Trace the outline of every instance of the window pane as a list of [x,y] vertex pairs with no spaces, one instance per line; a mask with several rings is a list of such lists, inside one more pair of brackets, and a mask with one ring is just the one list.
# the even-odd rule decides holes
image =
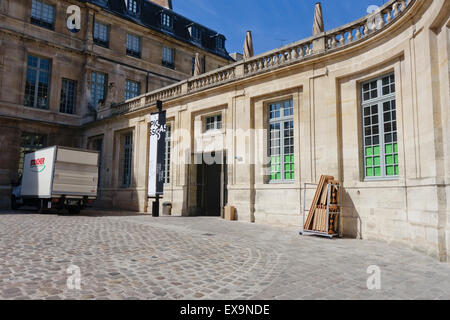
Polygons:
[[93,35],[95,43],[104,46],[109,46],[109,27],[105,24],[95,21],[94,24],[94,35]]
[[137,0],[126,0],[127,8],[128,11],[133,14],[137,14],[138,10],[138,7]]
[[128,80],[126,81],[125,96],[125,100],[127,100],[131,99],[140,95],[140,83]]
[[105,99],[106,87],[106,74],[96,72],[92,72],[91,85],[91,94],[92,102],[91,100],[92,106],[96,109],[97,109],[98,103],[103,100]]
[[162,62],[164,66],[171,67],[173,68],[174,64],[174,49],[165,47],[163,47],[162,56]]
[[[397,126],[396,119],[395,100],[391,96],[395,92],[394,75],[389,75],[369,82],[362,85],[361,89],[363,94],[362,100],[363,128],[364,157],[365,177],[386,177],[398,175],[398,167]],[[375,101],[368,105],[364,105],[366,100]],[[381,90],[381,97],[378,90]]]
[[53,29],[54,25],[55,15],[55,10],[53,6],[42,1],[36,0],[32,0],[31,17],[31,23],[43,27],[50,29]]
[[18,171],[19,175],[22,174],[23,166],[24,156],[26,153],[33,152],[42,148],[46,147],[46,137],[47,136],[33,133],[27,133],[23,132],[21,136],[21,147],[20,151]]
[[173,26],[173,22],[172,17],[165,13],[162,13],[161,16],[161,23],[163,27],[170,30]]
[[65,79],[63,79],[62,82],[61,92],[60,103],[60,112],[64,113],[73,114],[75,113],[76,93],[76,89],[77,85],[76,81]]
[[24,105],[26,106],[43,109],[48,109],[49,105],[50,64],[50,60],[29,56],[28,61],[27,74],[25,86],[25,98]]
[[168,184],[169,182],[170,184],[170,169],[171,149],[171,128],[170,126],[166,126],[166,134],[165,147],[165,151],[164,164],[163,162],[164,168],[164,183]]
[[126,46],[127,50],[127,54],[132,56],[139,57],[141,52],[140,38],[137,36],[129,34],[127,34],[127,41]]
[[123,172],[122,183],[124,187],[130,187],[131,183],[131,175],[132,155],[132,133],[125,135],[124,139],[123,160]]
[[218,115],[214,116],[208,117],[205,119],[205,131],[213,130],[218,129],[222,129],[222,115]]
[[285,100],[287,101],[272,103],[268,105],[269,131],[269,147],[270,169],[270,180],[274,181],[279,180],[294,180],[295,176],[294,172],[295,168],[294,155],[294,139],[293,118],[293,100]]

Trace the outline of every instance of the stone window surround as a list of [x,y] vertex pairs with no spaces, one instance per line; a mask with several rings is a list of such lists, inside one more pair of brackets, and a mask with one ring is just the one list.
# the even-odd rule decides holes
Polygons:
[[[174,150],[173,145],[174,143],[173,138],[174,126],[174,122],[166,119],[166,125],[169,129],[170,135],[171,136],[167,137],[167,132],[166,135],[165,148],[169,147],[169,151],[168,153],[166,148],[165,150],[164,155],[164,179],[164,185],[171,185],[172,183],[172,177],[173,165],[172,167],[173,153]],[[169,158],[167,161],[167,154],[169,154]],[[168,165],[168,175],[166,171]]]
[[[108,97],[108,95],[109,77],[108,73],[96,70],[91,70],[89,75],[88,84],[91,91],[91,99],[90,103],[92,104],[96,101],[98,102],[94,105],[92,105],[93,108],[97,110],[98,104],[101,101],[103,101],[103,105]],[[98,87],[101,82],[98,81],[98,76],[102,76],[103,78],[103,99],[101,99],[97,100],[97,92]],[[94,83],[93,78],[93,77],[95,73],[96,80]],[[95,88],[92,87],[94,86]]]
[[[29,15],[30,13],[30,18],[31,24],[39,26],[50,30],[54,30],[55,29],[56,17],[57,7],[56,9],[56,4],[47,1],[41,0],[32,0],[31,3],[30,10]],[[51,25],[49,21],[45,20],[49,17],[45,17],[41,15],[45,12],[41,11],[46,7],[48,8],[51,7],[52,9],[52,13],[53,13]],[[36,3],[40,3],[41,6],[41,10],[38,17],[33,17],[33,4]],[[35,21],[32,20],[35,19]]]
[[[395,59],[384,62],[385,67],[372,67],[368,66],[366,70],[362,70],[356,75],[347,75],[341,78],[339,89],[342,85],[342,82],[351,82],[354,92],[355,105],[357,108],[355,121],[358,127],[358,135],[357,139],[358,151],[358,162],[354,164],[359,166],[359,181],[351,185],[347,185],[347,188],[360,188],[374,186],[379,184],[388,185],[393,187],[400,186],[404,186],[404,159],[403,124],[403,103],[402,99],[403,95],[401,69],[402,58],[395,58]],[[362,104],[361,85],[370,80],[384,76],[390,74],[394,74],[396,81],[395,87],[396,95],[397,126],[398,144],[398,154],[400,161],[399,175],[394,177],[389,177],[378,179],[372,179],[366,180],[364,170],[364,151],[363,140],[362,111]]]
[[[60,113],[71,114],[73,114],[72,115],[77,113],[77,105],[78,81],[71,79],[63,77],[61,81],[61,87],[60,108]],[[73,96],[71,97],[73,106],[72,105],[72,109],[68,109],[69,105],[67,99],[65,104],[63,104],[63,95],[67,96],[64,98],[69,98],[70,96],[68,91],[64,92],[64,84],[68,85],[72,84],[73,86],[73,93],[72,91]]]
[[[361,123],[362,139],[365,138],[364,130],[366,126],[363,121],[364,117],[364,113],[363,109],[376,104],[378,108],[377,112],[378,120],[377,126],[381,128],[378,134],[380,151],[379,157],[381,158],[380,166],[381,174],[380,176],[367,176],[366,169],[366,165],[365,161],[366,157],[364,149],[365,145],[365,141],[362,141],[363,149],[362,157],[363,177],[364,181],[377,180],[398,179],[398,174],[386,175],[386,165],[384,159],[387,155],[384,149],[386,144],[398,145],[398,117],[394,120],[397,126],[396,130],[391,131],[391,135],[394,131],[397,138],[390,142],[386,142],[384,135],[385,133],[383,128],[385,123],[384,113],[382,103],[393,101],[397,102],[397,92],[395,91],[388,94],[382,94],[382,85],[380,86],[382,80],[387,77],[394,76],[395,78],[394,72],[390,72],[375,78],[372,78],[359,84],[359,88],[361,91],[360,105],[361,109]],[[362,87],[367,84],[375,81],[377,82],[377,90],[378,96],[375,98],[371,98],[363,102],[362,91]],[[393,151],[392,156],[396,155],[398,158],[398,152]],[[394,109],[396,114],[398,113],[396,106]],[[396,82],[394,79],[394,85],[397,86]],[[400,165],[397,161],[397,167]]]
[[[131,99],[140,95],[142,91],[141,84],[139,81],[132,80],[127,78],[125,81],[125,100],[127,100]],[[127,89],[132,89],[132,86],[130,85],[137,85],[137,91],[138,91],[136,96],[132,97],[131,97],[127,99],[127,95],[132,92],[127,91],[129,90]]]
[[[216,112],[202,117],[202,132],[205,133],[215,133],[223,131],[224,125],[224,121],[222,112]],[[214,128],[207,128],[207,123],[208,119],[212,119],[213,121]],[[218,121],[218,117],[222,118],[221,119],[220,122]],[[218,123],[220,123],[220,128],[218,128]]]
[[[126,34],[126,53],[127,55],[132,57],[139,58],[139,60],[142,56],[142,40],[140,36],[133,33],[131,33],[127,31]],[[130,45],[137,46],[137,48],[132,48],[128,46]]]
[[[228,104],[222,104],[220,105],[215,105],[207,107],[201,110],[192,112],[191,115],[193,123],[194,146],[193,147],[194,153],[211,152],[210,147],[214,146],[213,150],[214,149],[220,146],[220,150],[226,148],[226,145],[221,144],[224,142],[219,142],[215,139],[224,139],[226,132],[226,117],[228,108]],[[205,128],[206,118],[218,115],[222,115],[222,127],[221,129],[206,131],[205,133]],[[176,133],[172,132],[174,138]]]
[[[110,47],[111,31],[111,25],[95,17],[94,23],[92,27],[92,34],[93,40],[95,44],[103,47],[108,48]],[[106,40],[95,36],[95,26],[97,25],[100,27],[106,27]]]
[[169,68],[174,69],[175,69],[175,52],[176,52],[175,48],[169,47],[164,45],[162,48],[162,65]]
[[[132,189],[135,185],[135,180],[133,176],[135,169],[136,147],[136,140],[135,127],[129,127],[127,128],[121,129],[114,132],[115,142],[115,148],[113,163],[113,168],[110,168],[118,175],[113,178],[113,181],[115,181],[115,185],[117,189],[124,190]],[[123,185],[123,178],[124,152],[125,135],[131,134],[132,140],[131,160],[130,175],[130,182],[128,186]]]
[[[24,62],[23,75],[23,79],[22,83],[24,84],[22,92],[22,100],[23,104],[26,108],[30,108],[34,110],[38,110],[42,112],[51,112],[51,99],[53,91],[52,88],[53,78],[53,71],[52,73],[53,65],[53,60],[51,57],[43,56],[38,52],[31,51],[27,50],[26,53],[26,57]],[[48,92],[48,104],[47,108],[37,108],[34,106],[25,106],[25,96],[26,94],[25,90],[27,78],[28,68],[28,57],[31,56],[41,59],[48,60],[50,64],[49,75]],[[35,94],[37,95],[37,91]]]
[[[260,188],[288,185],[291,186],[297,186],[300,179],[300,167],[299,163],[300,159],[299,153],[300,148],[299,129],[299,116],[302,92],[302,87],[296,87],[287,89],[267,95],[252,98],[251,104],[254,106],[255,130],[262,129],[266,130],[266,134],[262,137],[257,137],[263,141],[254,142],[261,147],[257,149],[258,154],[262,152],[263,163],[267,163],[267,165],[256,163],[255,168],[255,187]],[[267,172],[270,168],[269,156],[268,152],[269,148],[268,134],[268,128],[269,120],[268,116],[269,104],[276,102],[288,100],[291,99],[293,102],[294,116],[293,114],[294,128],[294,180],[284,181],[271,181],[270,176]]]
[[[287,183],[295,181],[295,149],[294,144],[295,136],[293,106],[293,98],[289,99],[285,99],[272,102],[266,103],[268,123],[267,126],[267,144],[268,148],[267,152],[270,159],[274,157],[272,153],[272,138],[271,125],[279,125],[278,136],[277,140],[279,141],[278,149],[278,154],[274,156],[279,158],[277,163],[270,162],[271,174],[269,177],[269,183]],[[274,104],[279,104],[281,108],[277,111],[279,115],[272,118],[270,109]],[[294,149],[292,153],[288,152],[289,159],[292,155],[293,160],[285,162],[286,155],[285,151],[286,147]],[[292,130],[292,136],[286,136],[285,134],[286,130]],[[286,171],[285,166],[291,164],[294,168]],[[292,139],[292,144],[286,144],[285,138]],[[274,166],[279,165],[280,167],[279,171],[272,171]],[[278,174],[274,172],[278,172],[280,179],[272,176]],[[294,173],[294,179],[285,177],[290,176]],[[288,110],[290,114],[286,116],[284,112]],[[286,103],[290,103],[289,104],[286,110]],[[290,123],[286,128],[286,122]],[[290,124],[292,121],[292,128]]]

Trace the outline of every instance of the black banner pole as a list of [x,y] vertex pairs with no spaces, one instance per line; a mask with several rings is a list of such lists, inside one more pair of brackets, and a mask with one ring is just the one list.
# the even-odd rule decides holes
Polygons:
[[[155,200],[152,204],[152,216],[155,217],[159,217],[159,209],[160,207],[159,202],[160,195],[157,193],[155,196]],[[158,100],[157,101],[156,105],[159,113],[160,113],[161,115],[163,106],[162,101]],[[165,120],[164,123],[165,125]]]
[[152,216],[155,217],[159,217],[159,195],[156,195],[155,200],[152,204]]

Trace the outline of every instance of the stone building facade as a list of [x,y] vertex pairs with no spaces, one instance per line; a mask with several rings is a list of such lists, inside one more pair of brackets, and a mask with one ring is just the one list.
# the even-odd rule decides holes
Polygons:
[[[367,239],[378,239],[410,246],[446,262],[450,251],[450,110],[449,102],[450,2],[443,0],[392,0],[383,5],[379,15],[370,15],[344,26],[169,86],[116,106],[102,110],[97,121],[88,123],[83,128],[83,142],[86,147],[95,144],[96,139],[103,140],[101,200],[105,206],[149,212],[151,208],[147,195],[150,113],[156,110],[155,101],[162,100],[167,114],[170,131],[166,151],[166,183],[164,201],[172,202],[172,215],[218,215],[226,202],[236,207],[239,220],[260,223],[302,225],[302,205],[309,206],[315,189],[304,184],[317,182],[321,174],[334,175],[343,185],[343,212],[340,229],[343,235]],[[124,170],[124,163],[130,164],[130,169]],[[227,161],[217,163],[210,158]],[[306,198],[302,195],[307,187]]]
[[[172,1],[153,1],[143,0],[121,1],[93,0],[1,0],[0,7],[0,143],[4,148],[0,156],[0,208],[9,206],[11,187],[18,180],[24,152],[45,146],[58,145],[73,147],[82,147],[82,124],[94,121],[99,111],[139,95],[180,81],[193,75],[193,59],[198,52],[203,62],[203,69],[207,72],[232,62],[225,48],[225,37],[172,11]],[[76,5],[80,10],[80,29],[68,29],[67,22],[71,12],[67,12],[70,5]]]

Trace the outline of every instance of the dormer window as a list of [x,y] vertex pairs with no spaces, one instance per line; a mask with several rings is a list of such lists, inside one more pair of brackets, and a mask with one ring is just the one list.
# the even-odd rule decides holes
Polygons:
[[138,0],[126,0],[126,5],[127,9],[130,14],[137,15],[138,11]]
[[220,50],[224,50],[225,48],[225,39],[222,35],[218,35],[217,37],[216,35],[216,49]]
[[162,14],[161,12],[161,23],[162,27],[168,30],[172,30],[173,28],[173,20],[172,16],[168,15],[168,14],[163,12]]
[[201,41],[201,30],[196,26],[195,25],[191,25],[189,28],[189,32],[192,40],[198,43],[202,42]]

